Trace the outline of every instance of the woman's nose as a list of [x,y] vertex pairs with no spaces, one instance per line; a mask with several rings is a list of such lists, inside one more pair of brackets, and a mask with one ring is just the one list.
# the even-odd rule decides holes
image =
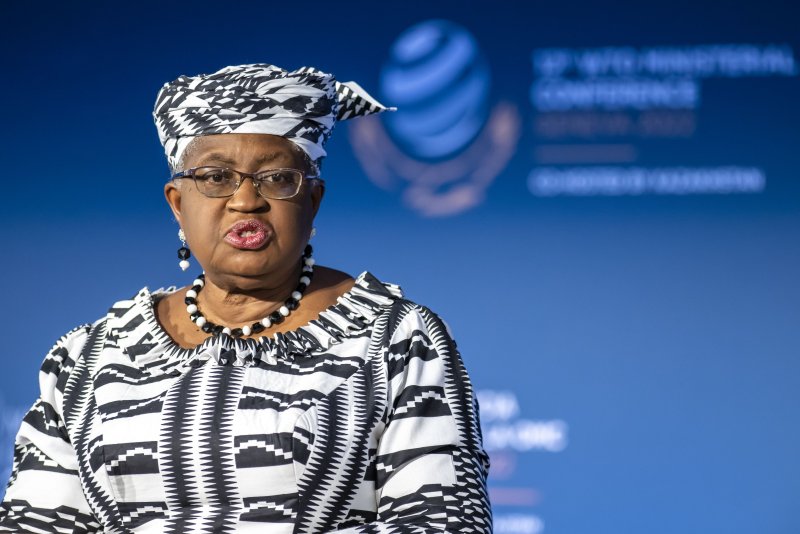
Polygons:
[[253,177],[247,176],[242,178],[242,180],[238,188],[230,198],[228,204],[230,208],[240,211],[254,211],[263,209],[268,205],[265,199],[259,194],[258,187]]

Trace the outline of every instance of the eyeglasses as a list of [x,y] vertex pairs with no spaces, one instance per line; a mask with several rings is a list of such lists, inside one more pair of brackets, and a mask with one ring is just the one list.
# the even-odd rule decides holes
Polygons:
[[272,169],[252,174],[240,172],[232,169],[208,166],[204,166],[186,170],[173,175],[171,179],[192,178],[196,185],[197,189],[207,197],[216,198],[230,197],[238,190],[245,178],[251,178],[260,196],[267,199],[287,199],[296,195],[299,191],[304,180],[316,180],[323,182],[318,176],[308,175],[297,169],[286,168]]

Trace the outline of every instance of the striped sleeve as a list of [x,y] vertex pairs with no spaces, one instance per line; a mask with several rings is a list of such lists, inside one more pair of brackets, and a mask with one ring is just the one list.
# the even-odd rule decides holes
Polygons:
[[14,460],[12,472],[0,509],[0,532],[31,532],[40,533],[61,532],[84,533],[101,531],[100,525],[92,513],[84,496],[79,478],[76,454],[70,442],[62,417],[62,389],[77,356],[82,351],[90,326],[84,325],[69,332],[58,341],[45,358],[39,374],[40,395],[24,417],[15,440]]
[[350,533],[443,533],[455,532],[492,533],[492,519],[486,484],[490,460],[483,448],[479,422],[478,407],[469,378],[458,350],[446,324],[436,314],[424,307],[409,302],[400,313],[386,355],[390,405],[387,424],[378,444],[376,463],[376,497],[378,505],[377,521],[339,531]]

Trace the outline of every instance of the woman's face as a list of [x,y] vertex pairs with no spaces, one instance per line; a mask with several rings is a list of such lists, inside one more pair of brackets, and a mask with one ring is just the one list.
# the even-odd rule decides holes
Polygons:
[[[198,191],[193,179],[180,179],[178,184],[170,182],[165,186],[165,196],[186,237],[189,248],[212,282],[227,290],[269,288],[271,279],[278,283],[294,273],[311,232],[313,220],[318,210],[325,188],[318,182],[305,180],[298,194],[292,198],[280,200],[266,199],[259,195],[251,179],[245,179],[233,196],[225,198],[208,198]],[[195,140],[184,158],[184,168],[207,166],[227,167],[245,173],[251,173],[278,168],[293,168],[308,172],[302,153],[291,141],[279,136],[264,134],[231,134],[205,135]],[[243,221],[253,222],[242,230]]]

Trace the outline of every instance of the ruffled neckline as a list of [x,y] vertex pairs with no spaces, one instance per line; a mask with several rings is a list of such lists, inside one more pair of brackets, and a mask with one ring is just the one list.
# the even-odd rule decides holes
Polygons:
[[[323,310],[317,318],[296,329],[258,338],[235,338],[226,334],[209,337],[197,346],[184,348],[174,341],[157,320],[155,312],[155,303],[157,299],[177,291],[177,287],[162,288],[151,292],[147,287],[142,288],[132,300],[148,335],[127,336],[118,338],[119,345],[135,364],[146,369],[166,371],[179,367],[199,365],[211,358],[221,365],[244,366],[255,365],[259,361],[275,364],[279,359],[291,361],[298,357],[325,350],[347,338],[363,331],[386,309],[397,299],[403,298],[403,291],[398,285],[381,281],[369,272],[364,270],[356,279],[352,288],[337,298],[336,303]],[[125,330],[123,324],[112,324],[116,321],[130,321],[131,313],[109,313],[110,332]]]

